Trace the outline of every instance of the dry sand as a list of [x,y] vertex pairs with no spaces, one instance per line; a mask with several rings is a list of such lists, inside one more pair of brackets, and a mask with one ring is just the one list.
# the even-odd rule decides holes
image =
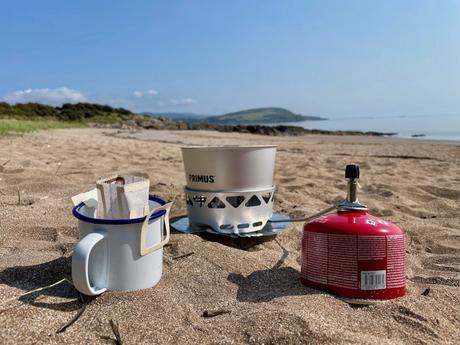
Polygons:
[[[123,344],[235,344],[240,343],[289,344],[312,343],[419,344],[460,343],[460,144],[383,138],[322,136],[272,137],[229,133],[178,131],[146,131],[135,133],[93,129],[43,131],[23,137],[0,138],[0,344],[59,343],[78,344],[113,343],[114,336],[108,320],[113,319],[118,325]],[[166,253],[162,281],[154,288],[130,293],[110,292],[89,301],[80,318],[63,332],[56,334],[57,330],[76,315],[83,306],[78,294],[68,282],[13,302],[8,300],[31,290],[70,276],[70,254],[78,239],[77,221],[71,215],[70,196],[92,188],[97,177],[115,173],[148,173],[154,193],[174,202],[173,215],[186,214],[183,192],[184,178],[180,149],[182,144],[273,144],[279,144],[275,177],[277,188],[275,211],[298,216],[319,211],[344,196],[343,168],[347,163],[358,162],[362,170],[360,199],[369,205],[372,212],[398,224],[407,232],[407,297],[368,307],[353,307],[329,294],[303,287],[298,281],[299,275],[301,224],[294,224],[275,240],[259,243],[220,243],[206,236],[173,234]],[[202,317],[204,310],[216,311],[220,309],[230,312],[210,318]],[[194,252],[189,257],[172,258]],[[22,200],[18,205],[18,190]]]

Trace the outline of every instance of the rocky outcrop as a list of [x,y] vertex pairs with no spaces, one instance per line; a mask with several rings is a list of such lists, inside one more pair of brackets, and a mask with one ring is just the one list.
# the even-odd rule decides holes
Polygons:
[[163,117],[152,117],[147,119],[123,121],[124,122],[113,124],[96,124],[95,127],[127,129],[134,130],[138,129],[167,130],[212,130],[222,132],[232,132],[256,134],[274,136],[282,136],[280,135],[295,136],[309,134],[338,135],[356,135],[379,136],[393,136],[397,133],[390,133],[354,131],[336,131],[313,129],[306,129],[302,127],[281,125],[275,126],[251,125],[223,125],[206,123],[174,121]]

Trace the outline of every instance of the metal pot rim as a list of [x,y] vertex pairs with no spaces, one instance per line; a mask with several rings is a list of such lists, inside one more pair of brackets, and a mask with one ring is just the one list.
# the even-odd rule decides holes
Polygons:
[[197,192],[202,193],[223,194],[247,193],[252,193],[269,192],[276,189],[275,185],[270,186],[272,187],[267,187],[252,189],[242,189],[236,190],[238,189],[232,190],[225,189],[211,190],[207,190],[191,188],[187,186],[184,186],[184,191]]
[[277,145],[216,145],[206,146],[192,145],[190,146],[182,146],[181,149],[184,150],[191,149],[212,150],[217,150],[236,149],[248,149],[269,148],[276,148],[279,146]]

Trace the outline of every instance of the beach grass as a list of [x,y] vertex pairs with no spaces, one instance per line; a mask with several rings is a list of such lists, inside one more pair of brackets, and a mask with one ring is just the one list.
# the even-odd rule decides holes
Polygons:
[[44,129],[71,128],[79,128],[86,127],[88,126],[84,123],[76,121],[66,121],[50,120],[42,119],[36,120],[14,119],[0,119],[0,136],[12,134],[22,134]]

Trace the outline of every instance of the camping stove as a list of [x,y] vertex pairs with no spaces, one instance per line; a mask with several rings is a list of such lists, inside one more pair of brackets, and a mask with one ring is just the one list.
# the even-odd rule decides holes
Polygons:
[[302,242],[302,255],[301,280],[304,285],[328,291],[342,297],[357,301],[362,300],[385,300],[405,296],[405,240],[403,230],[396,225],[371,215],[367,211],[367,207],[359,202],[357,196],[357,181],[359,177],[359,165],[348,165],[344,176],[349,179],[348,184],[347,199],[339,204],[336,213],[325,215],[308,222],[304,226]]
[[216,232],[226,234],[244,234],[262,230],[272,215],[275,186],[273,184],[273,177],[275,164],[276,146],[270,145],[249,145],[245,146],[195,146],[183,147],[182,151],[187,184],[185,188],[185,194],[189,221],[192,228],[199,229],[211,228]]

